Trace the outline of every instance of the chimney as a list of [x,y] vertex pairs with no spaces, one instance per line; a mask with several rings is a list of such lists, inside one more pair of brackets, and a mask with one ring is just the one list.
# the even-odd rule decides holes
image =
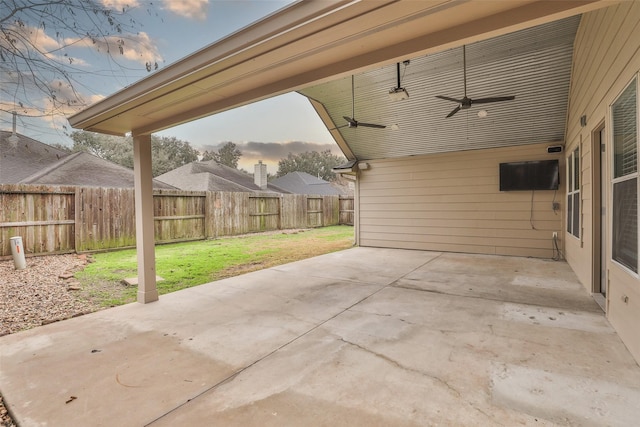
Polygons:
[[267,190],[267,167],[265,163],[264,165],[260,159],[258,163],[254,167],[254,183],[262,190]]

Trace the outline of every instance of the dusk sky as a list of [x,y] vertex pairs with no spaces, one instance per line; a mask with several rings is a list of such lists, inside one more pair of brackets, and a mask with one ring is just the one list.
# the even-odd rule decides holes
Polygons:
[[[83,86],[79,88],[84,99],[91,101],[99,100],[148,75],[145,62],[157,62],[160,69],[222,38],[287,5],[290,1],[255,0],[235,1],[200,0],[100,0],[106,5],[120,10],[124,4],[130,8],[128,14],[138,22],[137,44],[126,43],[122,54],[112,59],[102,51],[96,53],[96,46],[77,44],[63,52],[73,58],[75,70],[82,71]],[[306,98],[296,93],[290,93],[169,129],[158,134],[189,141],[194,148],[216,149],[228,141],[234,142],[243,153],[239,166],[251,172],[257,160],[262,160],[268,165],[270,173],[275,173],[278,161],[290,152],[297,153],[330,149],[340,155],[340,150]],[[45,143],[60,143],[71,145],[70,139],[64,133],[65,119],[48,117],[34,119],[26,116],[43,114],[24,109],[18,112],[17,131]],[[33,33],[44,51],[60,54],[55,37],[56,28],[47,28]],[[4,130],[11,130],[11,99],[0,99],[0,127]]]

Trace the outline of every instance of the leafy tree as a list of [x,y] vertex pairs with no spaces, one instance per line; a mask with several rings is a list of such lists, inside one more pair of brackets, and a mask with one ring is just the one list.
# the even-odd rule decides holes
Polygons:
[[75,131],[70,135],[73,141],[73,145],[72,149],[74,152],[83,151],[129,168],[133,168],[133,144],[131,138],[126,138],[95,133],[82,131]]
[[278,170],[275,177],[280,177],[295,171],[305,172],[312,175],[328,181],[335,180],[335,175],[331,170],[345,161],[344,157],[332,154],[330,150],[326,150],[321,152],[314,151],[301,153],[296,155],[289,153],[287,159],[281,159],[278,164]]
[[198,151],[191,147],[188,142],[180,140],[175,137],[169,137],[165,136],[159,137],[152,134],[152,163],[153,175],[157,176],[167,172],[188,163],[198,160]]
[[233,142],[228,142],[217,151],[205,151],[202,159],[203,161],[214,160],[221,164],[237,169],[238,163],[242,153]]
[[[131,137],[118,137],[82,131],[74,131],[71,136],[74,143],[72,150],[75,152],[80,151],[85,151],[102,158],[129,168],[133,168],[133,142]],[[180,140],[174,137],[152,135],[152,169],[154,177],[160,175],[183,165],[197,160],[198,152],[188,142]]]
[[0,98],[0,111],[18,111],[20,115],[33,117],[52,116],[63,116],[96,100],[90,98],[94,90],[81,82],[91,70],[89,64],[84,60],[71,54],[81,48],[89,49],[100,54],[109,55],[111,64],[124,70],[117,57],[140,62],[140,70],[150,71],[158,66],[156,60],[159,56],[146,34],[136,31],[140,25],[131,17],[128,6],[122,7],[120,1],[92,0],[2,0],[0,11]]
[[109,160],[111,156],[111,143],[116,141],[116,137],[96,133],[80,131],[74,131],[71,135],[74,144],[72,150],[74,152],[87,152],[98,157]]

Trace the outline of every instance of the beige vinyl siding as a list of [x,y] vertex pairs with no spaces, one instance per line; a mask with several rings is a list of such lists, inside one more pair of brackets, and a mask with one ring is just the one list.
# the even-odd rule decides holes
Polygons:
[[[598,218],[594,218],[592,200],[600,184],[593,180],[596,165],[592,151],[593,134],[603,123],[606,127],[606,161],[611,165],[612,145],[610,141],[611,136],[610,105],[632,79],[640,70],[640,1],[629,1],[583,15],[575,41],[574,60],[567,127],[567,153],[581,143],[582,157],[582,238],[578,240],[567,237],[565,249],[567,260],[587,290],[593,291],[597,278],[592,269],[595,251],[594,245],[593,227]],[[610,236],[606,242],[608,257],[606,268],[608,277],[607,316],[635,358],[640,361],[640,336],[636,326],[640,324],[640,279],[611,260]],[[609,195],[604,202],[607,213],[612,213],[610,175],[607,184]],[[580,127],[580,118],[584,114],[587,118],[587,126]],[[611,233],[611,219],[609,214],[608,223],[603,225]],[[622,300],[626,295],[627,303]]]
[[[370,161],[371,169],[361,172],[359,179],[359,242],[361,246],[389,247],[427,250],[526,256],[548,258],[553,256],[552,231],[562,234],[561,213],[552,211],[553,198],[562,204],[564,191],[534,191],[532,204],[532,191],[499,192],[499,164],[503,162],[556,159],[562,156],[547,154],[546,147],[552,143],[505,148],[470,151],[374,161]],[[561,161],[561,183],[564,175]]]

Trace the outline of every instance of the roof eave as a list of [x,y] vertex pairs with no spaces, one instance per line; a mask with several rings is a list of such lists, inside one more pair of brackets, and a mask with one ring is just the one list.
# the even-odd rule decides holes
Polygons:
[[[136,134],[150,133],[283,93],[301,89],[317,83],[395,61],[409,55],[436,51],[503,33],[611,4],[603,0],[591,0],[492,2],[457,0],[437,0],[421,2],[384,0],[372,2],[330,0],[298,2],[179,61],[68,118],[73,127],[110,134],[122,134],[130,131]],[[450,18],[436,31],[424,23],[439,19],[442,13]],[[398,25],[411,26],[412,31],[397,32]]]
[[[183,79],[214,64],[228,59],[239,52],[258,48],[266,40],[287,32],[310,20],[314,19],[346,4],[352,3],[352,0],[329,0],[318,2],[310,2],[300,0],[212,44],[199,50],[151,75],[93,104],[68,118],[71,125],[75,128],[85,129],[99,123],[97,116],[105,115],[124,104],[132,103],[151,92],[156,91],[178,80]],[[123,133],[111,132],[117,136]],[[100,133],[109,133],[103,129]]]

